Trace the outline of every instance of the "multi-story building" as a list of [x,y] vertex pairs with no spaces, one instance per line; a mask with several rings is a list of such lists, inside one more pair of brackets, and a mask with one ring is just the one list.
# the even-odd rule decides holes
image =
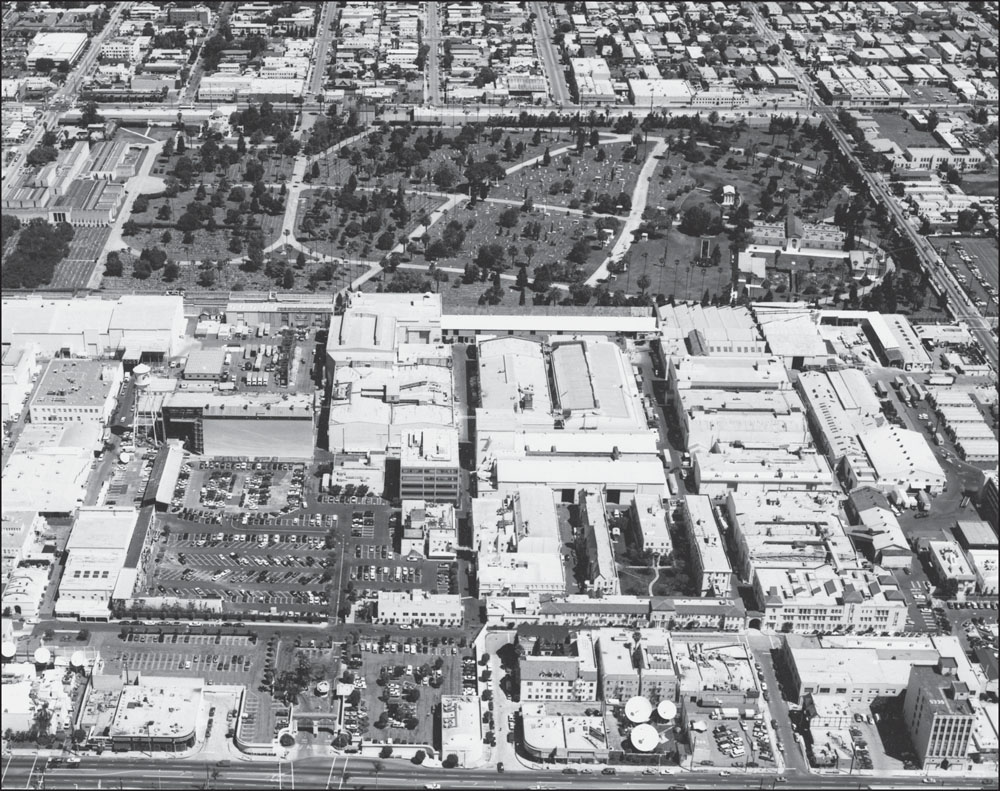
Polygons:
[[402,533],[400,545],[400,554],[405,556],[412,555],[434,559],[454,559],[458,542],[455,509],[451,504],[429,504],[422,500],[404,500],[402,502]]
[[975,593],[977,581],[976,573],[971,567],[960,547],[956,542],[950,540],[928,541],[926,545],[930,563],[943,587],[950,587],[954,590],[954,594],[961,599],[968,595]]
[[683,511],[685,528],[689,541],[692,567],[691,571],[692,581],[702,596],[728,597],[731,591],[732,577],[732,569],[727,555],[714,508],[709,497],[704,495],[690,495],[685,497]]
[[35,35],[31,48],[26,57],[26,65],[29,70],[36,70],[39,61],[51,61],[54,67],[72,67],[79,59],[85,50],[88,40],[88,34],[75,32],[40,32]]
[[878,575],[863,569],[845,569],[824,565],[813,569],[757,568],[753,581],[754,592],[763,615],[762,620],[751,619],[750,626],[767,630],[805,633],[850,628],[857,632],[887,632],[891,634],[902,632],[906,627],[908,603],[892,576]]
[[29,403],[29,413],[32,423],[53,422],[95,422],[103,425],[110,421],[124,376],[122,362],[73,359],[52,359],[45,368],[38,386]]
[[633,495],[630,513],[633,527],[641,549],[659,555],[661,562],[670,558],[672,551],[672,545],[668,523],[669,517],[660,497],[647,495]]
[[955,677],[956,662],[944,656],[935,668],[919,666],[912,668],[903,706],[903,717],[916,753],[923,766],[957,770],[967,766],[969,746],[975,721],[969,686]]
[[828,250],[837,251],[843,249],[845,233],[833,225],[814,223],[805,223],[793,215],[789,215],[783,223],[755,223],[752,230],[754,244],[772,246],[789,253],[806,252],[810,250]]
[[194,392],[189,390],[170,393],[164,398],[160,412],[160,429],[165,439],[182,439],[191,451],[210,456],[249,457],[270,457],[292,459],[311,458],[315,444],[313,399],[311,394]]
[[400,461],[400,497],[410,499],[422,499],[429,502],[458,503],[460,495],[460,468],[458,454],[458,436],[456,430],[449,428],[424,428],[404,431],[401,438]]
[[419,590],[407,591],[379,591],[376,623],[398,626],[404,625],[418,627],[461,627],[464,620],[464,606],[460,595],[454,594],[434,594]]
[[521,701],[567,701],[584,702],[597,700],[598,686],[598,673],[595,657],[595,647],[591,631],[583,631],[576,634],[575,642],[570,648],[572,655],[563,656],[551,655],[544,656],[530,655],[522,657],[519,664],[520,694]]
[[588,567],[587,580],[590,591],[599,591],[604,595],[620,595],[620,584],[609,527],[607,521],[607,508],[603,493],[598,489],[588,489],[581,492],[580,501],[580,518],[585,527]]

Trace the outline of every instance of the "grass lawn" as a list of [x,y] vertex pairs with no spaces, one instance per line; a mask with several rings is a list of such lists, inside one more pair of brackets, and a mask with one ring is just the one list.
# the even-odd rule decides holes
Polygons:
[[962,173],[962,189],[966,194],[982,196],[997,196],[1000,185],[997,180],[995,173]]
[[649,585],[655,574],[655,569],[651,567],[619,566],[619,577],[622,595],[649,596]]
[[901,114],[895,113],[879,113],[876,117],[879,129],[883,136],[892,140],[902,147],[938,146],[939,144],[931,132],[917,129],[908,119],[903,118]]
[[623,289],[628,293],[638,292],[638,278],[645,273],[651,280],[649,291],[654,294],[672,295],[678,300],[687,299],[700,300],[707,289],[710,295],[727,296],[732,280],[729,240],[725,233],[714,237],[714,242],[720,249],[721,258],[719,266],[700,267],[694,263],[700,252],[700,238],[687,236],[673,227],[661,239],[651,239],[633,244],[625,259],[629,262],[627,271],[617,276],[617,281],[608,285],[614,290]]
[[[271,153],[262,162],[253,149],[248,149],[241,162],[233,164],[224,169],[218,166],[213,172],[195,173],[193,184],[205,183],[207,187],[225,176],[233,184],[247,184],[244,180],[246,165],[250,158],[254,157],[261,161],[264,169],[263,181],[268,184],[279,182],[290,178],[294,167],[294,158]],[[199,158],[197,152],[192,146],[182,154],[173,153],[170,157],[158,156],[154,164],[150,174],[164,178],[172,174],[181,156],[186,156],[194,162]]]

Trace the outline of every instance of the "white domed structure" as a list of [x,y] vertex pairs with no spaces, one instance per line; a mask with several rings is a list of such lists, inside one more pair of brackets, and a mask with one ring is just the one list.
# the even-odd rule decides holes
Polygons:
[[630,735],[630,740],[633,747],[636,751],[647,753],[652,751],[659,745],[659,734],[654,726],[647,724],[641,724],[633,728]]
[[316,691],[318,695],[327,695],[330,691],[330,685],[329,681],[323,680],[318,683],[316,687]]
[[49,649],[45,648],[44,646],[40,646],[34,653],[34,662],[39,665],[45,665],[49,664],[52,658],[52,655]]
[[657,708],[657,714],[659,718],[665,721],[673,720],[677,714],[677,707],[672,701],[666,700],[659,701]]
[[0,647],[0,654],[4,660],[9,660],[14,658],[16,654],[16,645],[12,642],[4,641]]
[[648,699],[642,696],[634,696],[625,703],[624,712],[627,719],[633,723],[644,723],[648,722],[652,713],[652,706]]
[[86,664],[86,654],[82,651],[76,651],[71,655],[70,662],[70,666],[74,668],[83,668]]

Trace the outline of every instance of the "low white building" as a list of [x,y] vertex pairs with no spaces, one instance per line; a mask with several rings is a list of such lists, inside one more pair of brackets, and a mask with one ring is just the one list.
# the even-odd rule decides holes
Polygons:
[[461,627],[464,620],[464,609],[461,596],[454,594],[433,594],[418,589],[408,591],[378,591],[378,612],[375,622],[382,624],[399,626],[404,625],[419,627],[439,626],[444,627]]
[[732,584],[732,570],[714,508],[709,497],[702,495],[690,495],[685,497],[683,510],[686,530],[689,541],[692,564],[692,575],[702,596],[729,597]]
[[931,565],[935,571],[938,581],[943,584],[949,583],[955,586],[956,595],[961,598],[975,593],[977,582],[977,576],[958,544],[952,540],[927,541],[927,550]]

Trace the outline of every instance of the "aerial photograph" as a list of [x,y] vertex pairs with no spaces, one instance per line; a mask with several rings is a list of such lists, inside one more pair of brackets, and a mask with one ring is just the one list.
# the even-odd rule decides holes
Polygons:
[[1000,742],[998,643],[998,384],[1000,4],[938,0],[747,2],[462,2],[202,0],[2,2],[1,358],[2,364],[2,617],[0,621],[0,789],[70,790],[383,791],[432,789],[778,791],[998,790]]

